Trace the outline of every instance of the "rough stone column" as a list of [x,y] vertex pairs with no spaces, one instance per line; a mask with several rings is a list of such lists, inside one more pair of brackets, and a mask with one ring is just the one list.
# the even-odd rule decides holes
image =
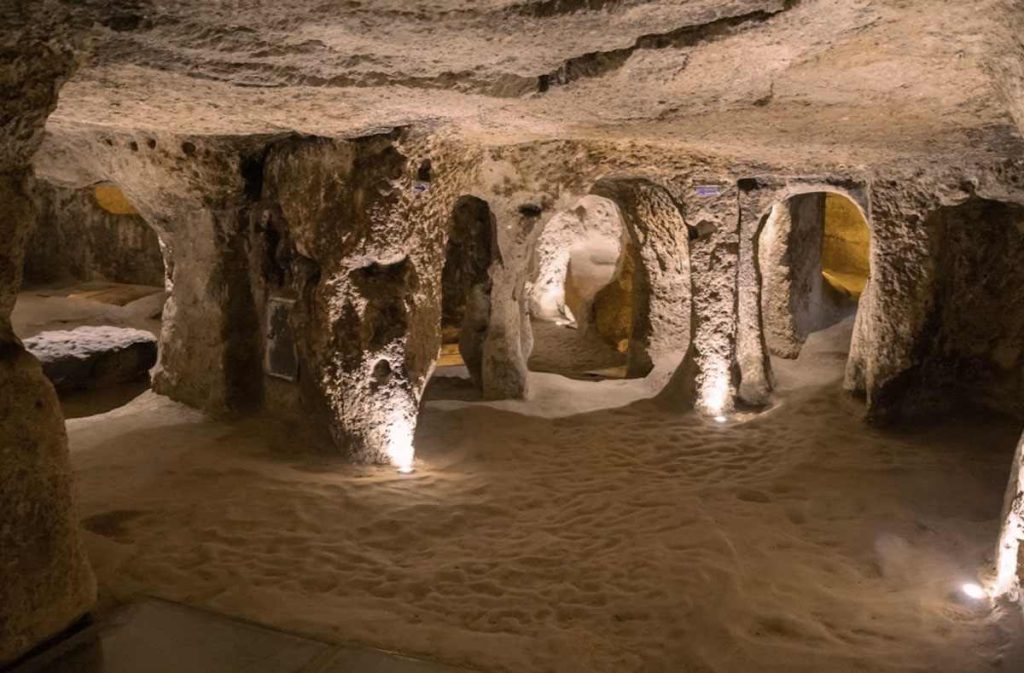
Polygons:
[[739,223],[736,188],[718,178],[700,181],[708,189],[693,189],[693,198],[687,202],[686,222],[696,230],[696,238],[690,241],[690,256],[693,310],[693,339],[681,369],[687,378],[692,377],[692,402],[695,409],[703,414],[716,415],[733,410],[736,391],[737,325],[737,275],[739,255]]
[[737,311],[737,353],[740,376],[738,396],[744,403],[759,406],[766,404],[772,387],[770,364],[767,353],[762,312],[762,288],[763,282],[759,260],[767,252],[760,247],[761,232],[765,224],[765,215],[770,209],[779,187],[777,182],[762,179],[746,178],[738,181],[738,200],[740,231],[738,281],[739,289]]
[[680,363],[690,342],[691,324],[691,279],[688,243],[689,230],[677,205],[670,194],[662,187],[643,179],[606,179],[596,184],[592,192],[613,200],[619,206],[624,223],[634,244],[639,258],[633,331],[628,354],[628,372],[630,376],[643,376],[655,369],[667,375]]
[[[242,241],[242,216],[239,208],[214,209],[197,205],[194,209],[182,210],[175,219],[173,233],[165,234],[170,240],[169,291],[162,318],[159,362],[153,377],[154,391],[211,413],[250,411],[259,405],[261,373],[259,329]],[[154,221],[164,220],[163,216],[151,215]]]
[[908,381],[903,381],[915,359],[915,351],[925,323],[933,308],[935,275],[934,232],[929,230],[926,214],[935,207],[937,199],[924,194],[919,187],[889,180],[875,182],[871,189],[872,245],[869,287],[862,298],[855,327],[855,339],[860,343],[851,353],[848,362],[846,388],[856,390],[862,388],[866,394],[869,415],[880,420],[899,412]]
[[71,473],[61,409],[52,386],[42,373],[39,363],[24,350],[11,328],[10,317],[20,285],[25,242],[37,215],[29,194],[31,174],[28,164],[39,145],[45,120],[56,104],[57,91],[73,68],[72,36],[61,4],[44,0],[4,5],[0,10],[0,667],[70,625],[94,605],[96,593],[95,580],[81,547],[71,493]]
[[[431,156],[430,141],[398,132],[346,141],[324,138],[292,138],[273,145],[265,162],[263,198],[277,208],[280,227],[287,230],[297,261],[307,268],[302,287],[296,287],[296,338],[303,375],[313,380],[304,393],[316,395],[309,408],[323,411],[335,444],[355,461],[410,466],[412,459],[412,443],[422,391],[440,348],[441,277],[444,261],[445,229],[461,185],[449,175],[455,170],[443,157]],[[418,180],[413,156],[431,157],[435,167],[429,182]]]
[[500,204],[495,214],[499,227],[499,243],[502,257],[492,267],[491,312],[487,335],[483,345],[482,379],[484,399],[521,399],[528,395],[528,375],[527,358],[532,346],[532,333],[529,322],[528,299],[525,286],[527,265],[534,233],[540,219],[532,215],[525,215],[512,208],[502,208]]
[[11,329],[10,317],[20,284],[22,254],[28,233],[35,220],[35,210],[29,194],[29,173],[0,174],[0,326],[0,663],[11,660],[34,645],[63,630],[92,606],[96,592],[95,580],[80,544],[71,494],[71,472],[61,408],[52,386],[36,360],[24,350]]
[[268,141],[266,137],[184,137],[172,134],[116,133],[92,127],[55,123],[36,160],[40,172],[56,182],[81,186],[105,180],[114,183],[160,238],[164,256],[168,297],[163,313],[159,363],[153,379],[155,391],[213,414],[252,410],[258,406],[261,397],[260,334],[245,246],[248,223],[246,210],[251,201],[242,166],[248,154],[259,153]]

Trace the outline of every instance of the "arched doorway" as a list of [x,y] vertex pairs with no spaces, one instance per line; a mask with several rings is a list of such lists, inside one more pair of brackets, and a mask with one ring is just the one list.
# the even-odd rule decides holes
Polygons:
[[543,226],[532,252],[528,293],[533,345],[528,364],[531,370],[584,379],[626,378],[627,353],[632,336],[637,292],[637,246],[627,231],[618,208],[612,200],[598,195],[589,195],[579,200],[573,208],[556,215]]
[[429,389],[425,394],[427,398],[474,399],[479,397],[483,382],[483,348],[490,317],[491,265],[499,256],[495,219],[486,201],[474,196],[463,196],[456,201],[449,223],[441,281],[441,348]]
[[[867,286],[870,274],[870,228],[861,208],[846,195],[833,192],[808,192],[794,195],[774,205],[763,220],[757,243],[757,256],[760,281],[760,313],[764,346],[768,354],[778,359],[771,370],[779,372],[780,360],[793,360],[801,356],[808,341],[815,335],[815,350],[833,360],[840,356],[844,362],[849,352],[858,303]],[[810,369],[805,362],[802,369]]]

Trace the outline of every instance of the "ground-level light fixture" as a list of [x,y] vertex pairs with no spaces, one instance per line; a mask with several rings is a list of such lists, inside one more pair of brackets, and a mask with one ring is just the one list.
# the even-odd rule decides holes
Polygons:
[[975,601],[984,599],[989,597],[988,592],[979,584],[975,582],[966,582],[960,585],[960,589],[961,593],[968,598]]
[[724,423],[727,419],[726,413],[728,404],[730,382],[728,374],[723,365],[720,371],[715,372],[709,376],[701,390],[697,406],[699,411],[719,423]]
[[413,437],[412,424],[403,416],[399,415],[392,423],[388,431],[388,439],[387,454],[390,461],[400,474],[411,474],[414,470],[414,462],[415,450],[413,446]]

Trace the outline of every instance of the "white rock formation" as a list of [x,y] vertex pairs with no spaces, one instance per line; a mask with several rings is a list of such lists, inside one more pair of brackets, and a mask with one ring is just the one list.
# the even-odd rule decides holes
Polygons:
[[82,390],[107,386],[136,380],[147,375],[157,358],[157,341],[149,332],[132,328],[108,326],[81,326],[72,330],[46,331],[24,340],[23,346],[42,363],[43,371],[58,391]]

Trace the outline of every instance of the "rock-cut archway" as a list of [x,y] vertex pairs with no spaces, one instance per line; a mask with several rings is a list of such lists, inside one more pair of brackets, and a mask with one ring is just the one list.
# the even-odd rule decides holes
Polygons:
[[603,197],[614,203],[623,223],[625,247],[633,264],[630,333],[626,354],[627,377],[643,378],[647,388],[655,393],[662,390],[683,360],[692,339],[692,290],[689,246],[690,232],[678,202],[664,187],[644,178],[620,177],[606,177],[597,181],[591,191],[592,195]]
[[775,204],[763,220],[757,242],[757,257],[760,282],[760,306],[764,345],[770,355],[790,359],[797,358],[808,336],[852,317],[867,285],[870,272],[870,232],[867,221],[859,207],[846,196],[832,192],[812,192],[797,194]]
[[637,246],[627,231],[617,205],[609,198],[587,194],[572,207],[555,215],[543,225],[536,237],[530,261],[528,292],[533,345],[529,366],[536,371],[557,373],[575,378],[619,378],[645,375],[646,371],[628,371],[628,357],[638,302],[643,302],[637,280]]
[[454,392],[461,396],[468,391],[456,391],[461,387],[453,380],[468,376],[474,390],[469,396],[478,396],[483,390],[484,345],[491,314],[491,264],[500,257],[497,241],[496,221],[486,201],[474,196],[462,196],[455,203],[448,224],[443,267],[441,275],[441,351],[433,376],[446,379],[445,391],[436,390],[427,394],[446,396]]

